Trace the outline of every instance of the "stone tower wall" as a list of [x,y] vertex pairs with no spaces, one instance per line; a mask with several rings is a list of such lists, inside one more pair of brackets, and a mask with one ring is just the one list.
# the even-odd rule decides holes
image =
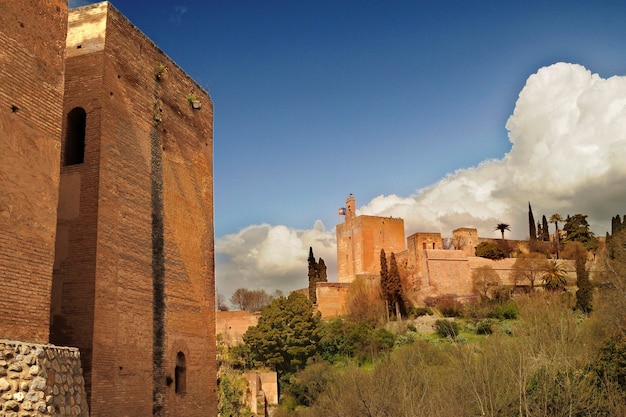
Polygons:
[[[70,29],[68,34],[65,115],[80,106],[87,113],[84,163],[62,167],[58,249],[53,309],[63,330],[53,332],[58,342],[78,346],[84,356],[85,377],[92,416],[108,415],[111,398],[124,398],[117,415],[193,415],[201,411],[207,415],[216,415],[216,409],[212,159],[212,139],[213,109],[210,96],[109,3],[99,3],[70,11]],[[194,109],[189,99],[193,95],[202,108]],[[64,123],[64,139],[69,124]]]
[[358,275],[378,275],[380,271],[380,253],[383,248],[388,258],[392,252],[397,253],[407,250],[404,235],[404,219],[396,218],[360,215],[352,219],[348,219],[343,223],[336,226],[337,242],[338,282],[352,282]]
[[33,0],[29,1],[0,1],[0,97],[0,141],[3,147],[0,156],[0,284],[5,302],[0,302],[0,337],[40,343],[47,343],[49,334],[50,294],[54,249],[59,176],[59,160],[64,80],[63,46],[65,42],[67,21],[67,2],[62,0]]

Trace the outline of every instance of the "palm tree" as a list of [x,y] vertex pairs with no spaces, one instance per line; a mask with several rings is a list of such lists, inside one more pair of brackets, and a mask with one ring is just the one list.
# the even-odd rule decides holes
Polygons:
[[563,222],[563,218],[558,213],[554,213],[550,218],[549,222],[555,224],[555,228],[556,230],[555,234],[556,248],[556,255],[557,259],[559,259],[559,255],[560,237],[559,233],[558,222]]
[[554,261],[549,263],[549,265],[545,269],[542,276],[542,281],[543,279],[545,289],[551,291],[555,291],[560,289],[564,289],[567,284],[567,273],[558,261]]
[[504,232],[505,230],[510,231],[510,225],[509,225],[505,223],[498,223],[496,227],[495,226],[494,231],[497,230],[501,231],[502,236],[502,240],[504,240]]

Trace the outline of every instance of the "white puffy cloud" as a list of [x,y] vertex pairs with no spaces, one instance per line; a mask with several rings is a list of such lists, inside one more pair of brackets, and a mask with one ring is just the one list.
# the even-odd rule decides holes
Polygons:
[[626,211],[626,196],[622,185],[626,179],[626,77],[614,77],[604,79],[579,65],[560,63],[542,68],[529,77],[517,101],[516,106],[506,125],[513,148],[502,159],[485,161],[477,167],[460,170],[407,198],[399,198],[394,195],[377,197],[358,211],[363,214],[401,216],[405,218],[405,225],[408,233],[419,231],[439,231],[448,236],[456,227],[477,227],[481,236],[496,236],[498,232],[492,231],[496,224],[502,222],[511,224],[511,237],[528,238],[527,202],[532,204],[535,220],[540,221],[543,214],[548,217],[556,212],[562,215],[581,213],[590,215],[588,219],[595,233],[602,236],[610,228],[610,217]]
[[227,235],[216,240],[216,261],[217,291],[228,299],[236,288],[263,289],[270,293],[277,289],[285,292],[308,287],[308,263],[309,247],[313,248],[316,259],[322,258],[330,271],[336,271],[336,247],[335,232],[326,231],[322,222],[318,220],[310,230],[295,230],[283,225],[272,226],[267,224],[249,226],[235,234]]
[[[529,77],[517,100],[515,109],[506,124],[512,148],[502,159],[484,161],[476,167],[461,169],[408,197],[394,195],[378,196],[357,210],[358,214],[404,217],[406,233],[437,231],[449,237],[452,230],[461,227],[476,227],[481,236],[499,237],[499,232],[492,229],[501,222],[511,225],[510,238],[528,238],[528,201],[532,204],[535,221],[541,221],[541,215],[560,214],[564,217],[578,213],[586,214],[594,232],[601,237],[609,230],[611,216],[626,212],[626,194],[623,186],[626,182],[626,77],[602,78],[579,65],[559,63],[543,68]],[[312,246],[317,257],[323,257],[328,267],[331,281],[336,275],[336,244],[334,231],[326,231],[319,221],[311,230],[293,230],[283,226],[252,226],[217,240],[216,249],[218,256],[218,290],[225,294],[239,287],[280,289],[285,290],[305,287],[307,283],[307,265],[308,247]]]

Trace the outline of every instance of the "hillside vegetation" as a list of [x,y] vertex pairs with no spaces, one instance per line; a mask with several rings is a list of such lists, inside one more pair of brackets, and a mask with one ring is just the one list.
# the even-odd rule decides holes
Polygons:
[[[263,366],[279,372],[282,405],[274,413],[274,417],[297,416],[375,417],[392,416],[626,416],[626,232],[622,231],[608,240],[606,249],[597,253],[603,270],[595,275],[592,303],[594,308],[580,308],[580,298],[572,291],[534,291],[513,297],[504,290],[473,304],[461,305],[451,300],[443,300],[432,310],[426,308],[409,310],[407,319],[400,322],[385,323],[386,308],[372,297],[367,303],[359,292],[369,290],[357,283],[349,304],[350,314],[344,318],[322,321],[304,296],[296,294],[275,301],[263,310],[259,324],[246,333],[245,344],[229,352],[229,366],[237,370]],[[418,315],[433,313],[434,330],[426,333],[418,331]]]

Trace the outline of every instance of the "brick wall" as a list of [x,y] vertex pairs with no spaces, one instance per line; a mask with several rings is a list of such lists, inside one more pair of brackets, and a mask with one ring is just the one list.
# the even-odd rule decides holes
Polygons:
[[[92,416],[110,415],[109,405],[113,398],[123,398],[116,415],[217,415],[216,391],[213,238],[212,141],[213,110],[210,96],[110,4],[101,3],[70,11],[64,115],[79,106],[86,111],[85,155],[83,164],[62,167],[59,225],[53,309],[65,331],[54,332],[55,337],[79,347],[84,356],[85,374]],[[187,97],[192,92],[201,104],[201,109],[193,109]],[[168,69],[157,78],[159,65]],[[68,123],[64,124],[63,138],[67,138]]]
[[257,325],[261,313],[251,313],[244,311],[218,311],[216,314],[216,333],[222,335],[224,341],[227,345],[231,346],[243,343],[242,337],[249,327]]
[[63,86],[63,50],[66,34],[67,2],[60,0],[33,0],[26,2],[0,1],[0,43],[2,50],[0,54],[0,133],[2,148],[0,155],[0,281],[4,302],[0,302],[0,337],[44,343],[48,341],[49,315],[49,304],[56,224],[56,216]]
[[423,275],[419,294],[422,299],[428,296],[435,296],[447,294],[455,294],[459,296],[469,296],[473,293],[470,268],[468,259],[464,252],[459,250],[439,250],[427,249],[422,252]]
[[317,283],[316,287],[317,301],[317,309],[321,314],[323,318],[345,315],[347,312],[346,307],[347,303],[347,299],[350,283]]
[[361,215],[350,219],[346,218],[345,222],[336,226],[337,246],[338,282],[351,282],[359,275],[378,275],[380,271],[380,252],[383,248],[388,258],[392,252],[397,253],[407,250],[404,235],[404,220],[399,218],[368,216]]

